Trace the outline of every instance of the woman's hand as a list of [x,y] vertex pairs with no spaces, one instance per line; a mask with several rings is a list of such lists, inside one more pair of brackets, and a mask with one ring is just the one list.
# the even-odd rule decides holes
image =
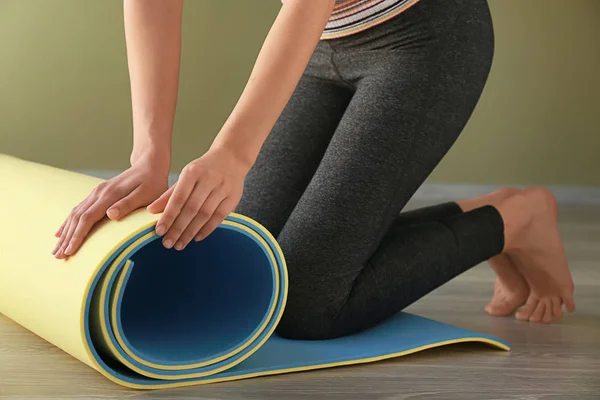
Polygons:
[[73,208],[62,225],[55,234],[59,239],[57,244],[52,253],[57,259],[63,259],[76,253],[93,226],[106,216],[113,220],[121,219],[138,208],[146,206],[155,200],[168,189],[168,180],[169,168],[168,163],[162,163],[152,159],[145,159],[135,163],[128,169],[116,177],[102,183],[91,192],[83,201]]
[[148,211],[154,213],[163,212],[156,225],[156,231],[158,235],[163,236],[163,245],[167,248],[173,247],[177,250],[183,250],[192,240],[199,241],[209,236],[237,206],[242,196],[245,177],[249,170],[249,165],[231,151],[223,147],[217,147],[209,150],[204,156],[189,163],[183,170],[177,183],[154,202],[147,207]]

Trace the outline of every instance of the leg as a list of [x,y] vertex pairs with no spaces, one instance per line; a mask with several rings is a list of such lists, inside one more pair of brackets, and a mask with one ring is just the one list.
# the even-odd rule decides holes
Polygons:
[[562,318],[562,304],[570,312],[574,311],[573,293],[574,289],[572,280],[558,230],[558,217],[556,201],[552,193],[543,188],[531,188],[522,191],[515,189],[503,189],[481,197],[458,202],[462,209],[467,211],[488,204],[499,208],[506,221],[505,229],[508,240],[504,252],[488,261],[498,276],[495,287],[495,295],[485,310],[492,315],[509,315],[525,302],[525,307],[516,313],[516,319],[548,323]]
[[558,230],[558,209],[553,194],[542,188],[534,188],[523,191],[512,189],[506,189],[484,196],[458,203],[465,211],[479,206],[513,198],[532,197],[540,207],[532,214],[537,214],[536,221],[529,226],[529,234],[522,244],[510,252],[504,253],[489,260],[491,266],[497,274],[493,299],[485,309],[490,315],[501,316],[510,315],[525,303],[525,307],[516,313],[516,319],[548,323],[562,318],[562,305],[564,304],[568,311],[574,311],[574,304],[572,298],[574,289],[572,280]]
[[402,212],[402,213],[395,218],[393,225],[396,226],[405,226],[417,224],[425,222],[435,221],[447,217],[461,213],[465,210],[461,208],[460,203],[454,202],[443,203]]
[[[489,314],[495,316],[506,316],[511,314],[525,303],[530,293],[530,289],[526,280],[517,267],[516,262],[513,257],[503,252],[487,261],[497,275],[497,279],[494,288],[494,294],[489,304],[485,307],[485,311]],[[469,211],[487,205],[497,204],[508,199],[508,198],[521,193],[520,189],[509,188],[505,188],[480,197],[459,201],[457,205],[464,211]],[[560,318],[560,313],[556,316]]]
[[[520,257],[504,252],[488,260],[490,267],[495,271],[497,278],[494,288],[494,294],[492,299],[485,309],[488,314],[495,316],[506,316],[512,314],[527,302],[528,306],[516,314],[517,318],[523,320],[529,320],[533,322],[552,322],[540,313],[534,314],[535,309],[532,304],[540,304],[540,299],[533,295],[528,282],[520,271],[524,269],[524,265],[519,268]],[[424,222],[439,221],[462,212],[467,212],[488,205],[497,205],[513,196],[522,195],[524,191],[513,188],[504,188],[483,196],[418,209],[403,213],[394,221],[394,227],[404,227],[408,225],[417,225]],[[554,305],[553,316],[557,319],[562,318],[562,310]],[[557,219],[556,209],[552,206],[548,216],[552,221]],[[557,299],[550,299],[550,303],[557,303]],[[552,229],[557,230],[553,225]]]
[[[515,262],[510,255],[503,253],[489,259],[488,263],[497,275],[497,279],[494,288],[494,294],[491,301],[485,308],[486,313],[495,316],[506,316],[512,314],[520,307],[524,305],[530,293],[530,289],[526,280],[517,267]],[[488,205],[496,204],[522,192],[521,190],[512,188],[504,188],[483,196],[421,208],[402,213],[395,220],[393,226],[398,227],[404,227],[408,225],[417,225],[425,222],[440,221],[451,216],[466,212]]]
[[[480,207],[441,220],[396,227],[395,219],[404,205],[449,149],[466,123],[478,99],[486,79],[488,63],[472,59],[473,48],[488,42],[485,29],[479,35],[466,37],[455,35],[456,43],[443,43],[437,48],[433,59],[407,61],[402,57],[392,60],[393,66],[377,68],[377,73],[362,79],[317,171],[286,223],[278,238],[288,261],[290,280],[288,303],[278,331],[282,336],[307,339],[320,339],[341,336],[365,329],[396,313],[468,269],[505,251],[525,260],[523,242],[535,248],[532,232],[543,233],[543,229],[532,230],[531,220],[544,222],[550,205],[542,201],[538,191],[494,205]],[[466,29],[480,23],[480,18],[470,18],[456,25]],[[545,251],[544,262],[561,252],[554,247]],[[434,66],[445,66],[443,71]]]
[[522,214],[520,223],[525,225],[524,231],[516,237],[513,250],[508,253],[515,264],[527,281],[531,290],[525,306],[515,314],[518,320],[528,320],[532,322],[550,322],[556,319],[560,319],[563,304],[570,313],[576,308],[573,299],[574,285],[558,229],[558,208],[556,200],[551,192],[543,188],[530,188],[508,200],[518,204],[525,197],[532,199],[534,208],[529,215],[523,214],[523,210],[519,210]]
[[246,179],[243,196],[235,211],[262,223],[276,238],[316,170],[353,93],[347,88],[312,75],[319,68],[313,66],[302,78],[295,91],[262,148],[255,164]]
[[[328,338],[349,334],[369,327],[387,318],[473,266],[501,253],[504,243],[502,218],[494,207],[484,207],[444,219],[407,226],[394,224],[397,215],[450,148],[466,124],[478,100],[486,80],[492,58],[473,60],[469,53],[476,46],[489,47],[489,30],[474,44],[439,43],[423,54],[386,52],[383,60],[353,60],[359,64],[379,66],[359,81],[357,89],[317,171],[283,229],[278,239],[288,262],[290,286],[286,310],[277,331],[283,336],[299,338]],[[465,24],[479,24],[474,18]],[[374,57],[372,52],[365,52],[365,57]],[[457,43],[466,38],[457,37]]]

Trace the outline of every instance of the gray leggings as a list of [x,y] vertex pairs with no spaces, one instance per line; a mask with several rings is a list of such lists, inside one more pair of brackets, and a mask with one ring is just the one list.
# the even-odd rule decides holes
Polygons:
[[483,91],[492,62],[494,44],[493,27],[487,3],[483,0],[422,1],[390,21],[353,36],[320,42],[296,90],[262,149],[257,161],[247,178],[243,197],[236,211],[259,221],[278,239],[288,263],[290,285],[287,305],[278,329],[278,335],[298,339],[327,339],[351,334],[366,329],[398,312],[463,272],[501,252],[504,245],[503,221],[497,210],[490,206],[463,213],[456,204],[450,203],[401,214],[405,205],[453,145],[469,119]]

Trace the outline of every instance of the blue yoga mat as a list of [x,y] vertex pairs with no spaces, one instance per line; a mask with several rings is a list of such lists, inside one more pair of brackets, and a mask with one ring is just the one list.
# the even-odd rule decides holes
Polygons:
[[[0,253],[0,312],[86,364],[117,384],[137,389],[153,389],[202,384],[377,361],[460,342],[481,342],[503,350],[509,350],[508,344],[497,338],[406,313],[400,313],[367,331],[334,340],[312,341],[287,340],[276,336],[275,330],[285,308],[288,285],[285,257],[273,236],[257,222],[239,214],[231,214],[206,240],[192,243],[182,252],[163,247],[154,229],[158,217],[140,209],[120,222],[104,221],[97,226],[76,255],[66,260],[57,260],[49,253],[55,242],[54,232],[73,205],[100,183],[98,179],[0,155],[0,168],[8,179],[7,185],[14,189],[0,199],[0,216],[8,228],[0,232],[0,241],[5,245]],[[46,202],[33,204],[32,199],[42,199]]]
[[284,258],[273,239],[256,222],[233,214],[209,237],[181,252],[164,248],[151,228],[144,230],[124,244],[115,254],[119,254],[132,243],[142,238],[119,263],[110,259],[105,263],[108,273],[98,275],[106,288],[95,293],[113,293],[101,300],[91,298],[97,311],[91,311],[89,320],[92,325],[89,340],[92,348],[105,350],[94,352],[96,359],[115,379],[128,386],[161,387],[214,382],[375,361],[407,354],[447,344],[470,341],[484,342],[506,350],[508,345],[498,339],[407,313],[400,313],[389,320],[367,331],[339,339],[319,341],[299,341],[280,338],[273,332],[284,308],[287,280]]

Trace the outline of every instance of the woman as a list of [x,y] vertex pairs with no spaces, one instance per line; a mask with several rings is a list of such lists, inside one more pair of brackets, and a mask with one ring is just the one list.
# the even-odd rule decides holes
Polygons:
[[125,24],[133,107],[134,143],[129,170],[99,186],[72,211],[56,234],[59,239],[53,253],[59,259],[75,254],[93,225],[105,216],[116,220],[145,205],[151,213],[161,213],[156,229],[166,247],[182,251],[191,241],[206,238],[232,210],[261,222],[279,241],[288,263],[290,283],[288,302],[277,332],[284,337],[303,339],[331,339],[363,330],[393,315],[470,268],[487,260],[498,275],[494,297],[485,310],[493,316],[515,314],[520,321],[551,322],[560,319],[564,308],[573,312],[573,284],[557,228],[556,202],[546,189],[501,190],[482,197],[399,214],[411,197],[453,145],[469,119],[484,88],[492,62],[494,41],[491,15],[485,0],[311,0],[286,0],[264,44],[243,94],[207,153],[185,166],[176,185],[168,189],[172,128],[175,113],[179,70],[182,0],[124,0]]

